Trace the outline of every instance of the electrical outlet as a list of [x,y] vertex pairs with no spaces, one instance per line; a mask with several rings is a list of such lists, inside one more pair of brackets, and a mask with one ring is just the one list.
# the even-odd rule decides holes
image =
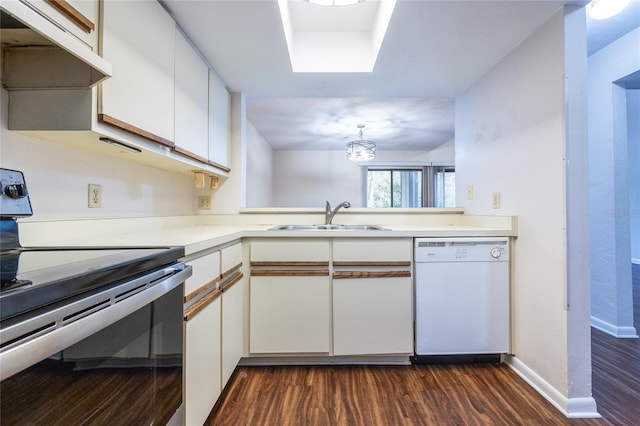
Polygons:
[[501,196],[500,192],[496,192],[492,194],[492,205],[493,209],[499,209],[501,206]]
[[470,184],[467,188],[467,200],[473,200],[473,186],[471,185]]
[[198,209],[202,209],[209,210],[211,209],[211,196],[198,196]]
[[102,194],[101,185],[93,184],[88,184],[88,208],[102,208]]

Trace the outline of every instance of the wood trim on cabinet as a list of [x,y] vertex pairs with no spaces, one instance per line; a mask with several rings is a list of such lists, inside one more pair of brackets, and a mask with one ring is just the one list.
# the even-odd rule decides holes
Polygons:
[[387,266],[385,267],[394,266],[411,266],[411,261],[334,261],[333,265],[337,267],[342,267],[346,266],[351,267],[363,266],[367,267],[374,266]]
[[221,278],[223,279],[229,276],[234,274],[237,270],[241,268],[243,264],[241,261],[240,263],[239,263],[221,274]]
[[190,319],[220,296],[223,292],[219,289],[216,289],[207,294],[184,311],[183,316],[185,321],[189,321]]
[[44,0],[50,5],[68,18],[81,29],[86,33],[90,33],[91,31],[95,30],[95,24],[65,0]]
[[205,292],[216,285],[221,279],[221,277],[217,277],[203,285],[197,289],[193,291],[187,295],[184,296],[184,303],[186,303],[191,300],[197,297],[204,292]]
[[297,267],[302,266],[312,266],[329,267],[329,261],[253,261],[249,264],[253,267],[274,267],[293,266]]
[[349,279],[372,278],[400,277],[411,277],[411,271],[341,271],[339,272],[334,272],[332,278],[335,279]]
[[98,120],[99,122],[113,126],[130,133],[171,148],[175,148],[175,143],[159,136],[149,132],[127,123],[118,119],[105,114],[98,114]]
[[175,145],[172,148],[173,151],[179,154],[189,158],[208,165],[212,166],[221,170],[228,173],[231,169],[209,160],[179,146]]
[[321,270],[317,269],[313,270],[296,270],[292,269],[280,270],[259,269],[255,270],[251,270],[251,276],[281,276],[285,277],[296,276],[329,276],[329,270]]
[[221,283],[220,289],[222,292],[226,291],[241,279],[243,278],[243,273],[239,272],[238,274],[234,276],[230,279],[222,284]]

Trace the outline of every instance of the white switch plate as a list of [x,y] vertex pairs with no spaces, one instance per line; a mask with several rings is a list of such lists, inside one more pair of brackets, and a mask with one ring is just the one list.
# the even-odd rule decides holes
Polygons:
[[102,194],[101,185],[93,184],[88,184],[88,208],[102,208]]
[[492,205],[493,209],[499,209],[501,206],[501,196],[500,192],[494,192],[492,196]]

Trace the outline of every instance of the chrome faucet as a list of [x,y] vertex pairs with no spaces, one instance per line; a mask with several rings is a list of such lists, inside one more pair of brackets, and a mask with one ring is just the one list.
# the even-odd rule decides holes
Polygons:
[[330,203],[327,200],[326,204],[325,213],[325,224],[329,226],[332,222],[333,218],[339,210],[341,207],[348,208],[350,207],[350,203],[346,201],[343,202],[337,206],[332,211]]

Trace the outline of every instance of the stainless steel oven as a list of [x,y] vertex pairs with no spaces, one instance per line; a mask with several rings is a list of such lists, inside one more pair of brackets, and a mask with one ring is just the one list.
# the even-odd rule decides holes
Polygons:
[[[183,360],[183,283],[191,274],[191,268],[180,262],[185,253],[181,247],[127,248],[118,247],[106,248],[26,248],[19,245],[15,216],[31,214],[25,183],[21,173],[0,168],[0,212],[2,216],[2,285],[0,295],[0,407],[2,424],[56,425],[91,424],[154,425],[183,424],[182,364]],[[16,200],[22,204],[22,210],[16,208]]]

